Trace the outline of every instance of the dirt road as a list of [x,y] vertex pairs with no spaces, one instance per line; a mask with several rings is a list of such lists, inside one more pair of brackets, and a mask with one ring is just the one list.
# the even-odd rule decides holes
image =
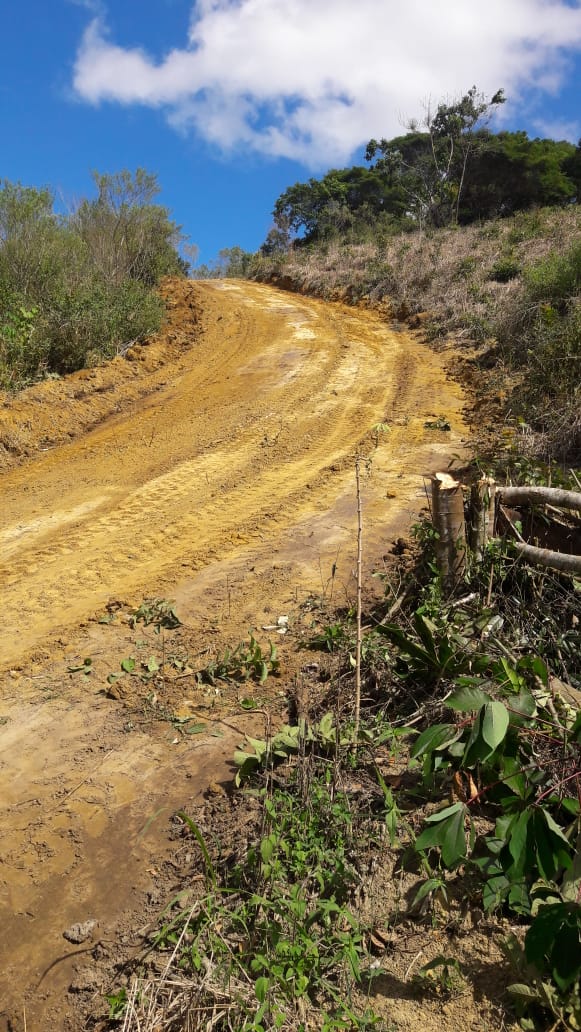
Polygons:
[[[175,733],[175,722],[135,724],[121,695],[106,698],[107,676],[130,649],[149,648],[123,623],[98,623],[118,599],[133,606],[148,596],[175,598],[190,650],[231,641],[297,607],[309,592],[322,592],[335,565],[340,591],[351,592],[355,534],[354,459],[357,454],[372,458],[364,489],[366,556],[370,566],[422,506],[423,475],[443,466],[461,449],[463,396],[437,356],[407,334],[393,332],[377,315],[287,294],[264,286],[240,282],[168,283],[168,326],[160,336],[105,367],[35,387],[0,407],[0,609],[2,616],[0,655],[0,852],[0,1029],[34,1029],[75,1027],[63,1001],[76,971],[61,934],[72,922],[97,917],[103,938],[118,930],[120,914],[137,912],[155,877],[159,860],[171,854],[166,825],[173,811],[201,793],[212,779],[225,780],[235,736],[226,701],[196,742]],[[167,695],[164,714],[208,706],[192,677],[185,674]],[[442,413],[452,423],[451,433],[424,426]],[[233,726],[249,727],[239,712]]]

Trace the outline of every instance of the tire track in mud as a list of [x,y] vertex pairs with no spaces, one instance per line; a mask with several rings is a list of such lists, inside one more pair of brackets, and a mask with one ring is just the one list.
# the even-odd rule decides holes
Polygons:
[[[162,585],[212,561],[235,551],[234,540],[260,540],[266,531],[281,539],[294,521],[325,510],[342,489],[341,465],[353,455],[374,424],[394,419],[380,459],[403,475],[410,451],[425,443],[422,418],[453,398],[457,422],[462,396],[447,380],[438,358],[405,335],[392,332],[376,315],[289,295],[267,287],[244,283],[186,285],[202,300],[206,321],[200,344],[181,357],[178,370],[167,368],[168,385],[77,441],[56,448],[2,477],[3,512],[0,602],[4,616],[3,663],[11,664],[52,636],[78,624],[113,597],[158,593]],[[279,522],[274,529],[269,516],[275,511]]]

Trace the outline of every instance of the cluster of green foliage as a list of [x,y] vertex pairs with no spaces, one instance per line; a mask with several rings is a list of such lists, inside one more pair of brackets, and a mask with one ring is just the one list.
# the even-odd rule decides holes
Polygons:
[[162,275],[184,272],[184,264],[176,250],[181,234],[166,208],[154,203],[159,190],[156,178],[140,168],[133,174],[127,171],[111,175],[93,174],[96,196],[82,201],[72,213],[65,215],[55,213],[53,192],[4,181],[0,182],[0,388],[17,388],[47,375],[66,373],[114,356],[128,344],[159,327],[164,309],[154,289]]
[[[206,878],[206,892],[190,906],[185,906],[181,897],[170,903],[161,926],[152,938],[150,949],[173,955],[180,982],[187,978],[190,988],[184,999],[183,1018],[195,1011],[198,1028],[210,1021],[216,1030],[239,1029],[243,1032],[267,1032],[277,1028],[306,1027],[309,1013],[317,1014],[317,1027],[329,1032],[348,1028],[362,1032],[375,1023],[372,1016],[361,1012],[351,1001],[352,988],[360,981],[366,953],[362,931],[347,902],[360,876],[354,863],[355,835],[348,798],[320,770],[306,785],[295,778],[284,789],[260,788],[261,818],[255,839],[236,863],[225,863],[211,855],[212,846],[193,819],[182,811],[179,816],[200,847]],[[127,1006],[127,992],[123,989],[109,994],[110,1018],[121,1020]],[[149,1007],[151,991],[159,997],[159,988],[144,981],[140,993],[140,1007]],[[171,1010],[179,1018],[177,999]]]
[[472,87],[465,95],[452,102],[439,104],[435,112],[427,111],[423,124],[411,123],[406,134],[393,139],[370,140],[365,155],[371,166],[332,170],[321,178],[292,185],[278,198],[273,211],[275,224],[261,250],[267,256],[285,248],[297,235],[303,243],[340,239],[352,242],[381,237],[403,229],[462,224],[503,216],[536,206],[569,204],[581,196],[581,148],[564,141],[529,138],[525,131],[491,133],[487,124],[493,110],[505,101],[502,89],[489,100]]
[[277,676],[280,669],[276,646],[270,641],[267,647],[263,647],[251,631],[248,642],[241,642],[233,649],[227,648],[222,655],[212,660],[196,673],[196,678],[199,683],[215,686],[219,681],[228,682],[244,682],[251,679],[263,685],[270,675]]
[[221,249],[216,259],[208,264],[204,263],[194,268],[192,275],[198,279],[245,278],[250,270],[254,256],[252,252],[248,252],[236,245],[231,247]]

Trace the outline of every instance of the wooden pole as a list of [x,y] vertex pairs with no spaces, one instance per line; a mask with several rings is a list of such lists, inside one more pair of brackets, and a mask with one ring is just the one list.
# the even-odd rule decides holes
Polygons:
[[493,477],[485,477],[472,484],[470,502],[471,517],[470,526],[470,547],[475,557],[476,561],[480,562],[488,541],[493,536],[494,530],[496,486]]
[[454,588],[464,574],[466,562],[466,540],[462,484],[447,473],[437,473],[432,479],[432,502],[434,527],[437,533],[436,546],[436,555],[444,587],[449,590]]

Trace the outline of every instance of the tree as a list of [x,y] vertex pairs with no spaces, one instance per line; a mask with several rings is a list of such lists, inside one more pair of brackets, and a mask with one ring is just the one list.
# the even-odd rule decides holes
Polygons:
[[311,179],[306,183],[297,183],[287,189],[277,200],[273,213],[275,225],[290,241],[293,235],[306,243],[352,234],[359,235],[364,228],[376,223],[378,219],[386,214],[397,217],[405,214],[406,202],[405,197],[398,185],[390,182],[377,171],[360,166],[340,170],[332,169],[320,179]]
[[83,201],[76,212],[76,227],[81,237],[88,247],[95,265],[108,283],[120,283],[127,277],[138,280],[149,286],[156,284],[161,275],[181,272],[177,248],[182,236],[180,229],[169,217],[168,209],[153,202],[160,191],[156,176],[139,167],[133,174],[126,170],[113,174],[92,173],[97,190],[97,199]]
[[[408,136],[396,141],[370,140],[365,155],[367,161],[373,161],[379,152],[380,158],[374,167],[388,176],[391,182],[398,182],[407,193],[411,209],[421,226],[426,221],[436,226],[458,222],[462,195],[464,189],[469,161],[475,150],[484,143],[485,137],[480,131],[490,119],[493,109],[505,102],[504,91],[499,89],[489,100],[473,86],[466,94],[452,102],[441,102],[434,113],[428,103],[424,120],[419,128],[416,122],[410,123]],[[405,151],[401,146],[402,139],[406,145]]]

